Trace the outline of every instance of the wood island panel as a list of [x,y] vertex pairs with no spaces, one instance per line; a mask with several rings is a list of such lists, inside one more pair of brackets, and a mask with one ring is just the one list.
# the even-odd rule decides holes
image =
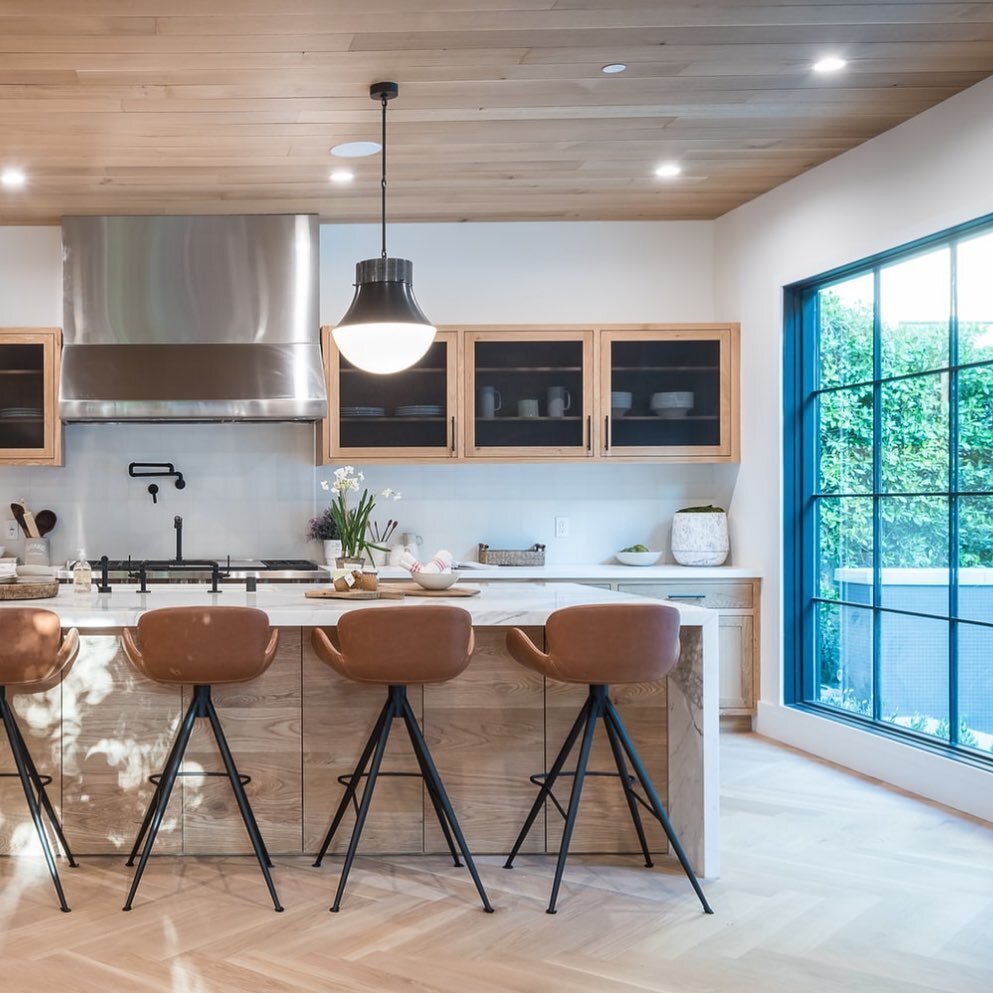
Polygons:
[[[301,628],[279,628],[280,638],[276,657],[267,672],[252,682],[215,686],[211,694],[239,773],[252,777],[245,789],[269,853],[297,854],[302,850],[301,699]],[[183,777],[183,851],[207,854],[252,853],[251,845],[227,777]],[[207,720],[198,720],[187,751],[183,771],[205,770],[223,772],[224,766]],[[190,687],[183,687],[184,712],[193,694]]]
[[[620,782],[615,776],[588,776],[585,780],[577,819],[570,847],[570,853],[640,852],[640,847]],[[663,803],[667,804],[667,742],[666,737],[667,683],[659,682],[610,686],[610,695]],[[546,769],[550,768],[589,693],[586,686],[548,681],[546,685]],[[599,721],[588,766],[589,771],[617,772],[604,725]],[[651,852],[667,852],[667,840],[659,822],[643,808],[639,808]],[[547,806],[547,846],[549,851],[558,852],[564,819],[550,802]],[[561,779],[553,792],[566,810],[573,783],[572,776]],[[580,736],[565,767],[569,771],[575,770],[582,740]]]
[[[60,686],[41,693],[11,696],[39,769],[54,778],[50,796],[61,811],[68,840],[77,854],[122,854],[128,851],[152,792],[147,776],[160,772],[189,698],[190,689],[159,685],[136,673],[125,657],[116,630],[81,631],[82,647],[75,666]],[[213,696],[239,770],[253,779],[247,788],[265,842],[273,854],[314,853],[319,846],[342,792],[336,776],[350,773],[384,703],[386,687],[348,682],[320,661],[310,646],[310,628],[280,628],[280,648],[272,667],[255,682],[213,688]],[[537,791],[527,777],[548,769],[586,695],[586,687],[551,683],[514,662],[505,649],[506,627],[478,627],[475,654],[463,675],[449,683],[410,688],[409,696],[471,847],[478,854],[506,853],[510,849]],[[157,853],[217,854],[250,852],[246,834],[226,780],[181,777],[154,849]],[[364,853],[441,853],[446,846],[419,776],[380,778],[360,849]],[[615,778],[588,778],[572,848],[576,852],[636,852],[638,848],[621,787]],[[612,695],[664,801],[667,793],[667,689],[664,683],[612,688]],[[0,778],[0,852],[34,847],[34,833],[18,781]],[[222,770],[221,761],[205,723],[199,721],[187,754],[186,769]],[[557,852],[562,820],[550,804],[521,850]],[[414,773],[418,768],[402,723],[395,722],[383,770]],[[612,757],[601,726],[589,768],[612,770]],[[646,813],[643,818],[654,851],[667,850],[660,828]],[[354,819],[349,810],[331,850],[340,853],[347,845]],[[567,804],[571,777],[555,793]],[[542,628],[530,628],[527,633],[541,645]],[[8,751],[2,769],[12,765]]]
[[[343,678],[319,659],[311,647],[309,629],[303,629],[303,821],[304,851],[317,853],[344,790],[336,777],[351,774],[386,700],[386,686],[357,684]],[[380,776],[362,835],[359,852],[418,853],[424,851],[422,784],[420,777]],[[395,720],[383,762],[383,771],[419,772],[403,723]],[[354,823],[354,807],[350,808],[339,828],[330,851],[339,852],[346,850]],[[422,720],[422,693],[420,687],[410,687],[407,696],[416,715]]]
[[[69,845],[81,854],[128,853],[154,788],[148,782],[148,776],[161,771],[181,716],[181,688],[159,685],[138,674],[127,660],[117,633],[81,631],[81,647],[77,660],[62,685],[62,730],[63,825]],[[160,829],[155,851],[161,854],[182,852],[182,807],[174,800]],[[181,787],[177,786],[177,801],[182,797]]]
[[[476,628],[475,651],[467,670],[454,681],[424,687],[424,733],[433,757],[444,782],[471,851],[480,854],[508,853],[534,800],[535,789],[527,777],[544,769],[544,677],[515,663],[505,650],[506,628]],[[425,796],[425,851],[442,853],[448,851],[429,798]],[[522,852],[543,852],[545,848],[543,815],[535,823]],[[527,632],[539,645],[543,645],[543,628],[527,628]]]
[[[52,783],[46,787],[46,792],[58,813],[61,805],[61,756],[60,752],[61,686],[57,685],[43,692],[20,690],[12,687],[7,690],[7,698],[38,772],[52,777]],[[6,735],[0,732],[0,774],[0,848],[1,852],[41,852],[35,829]]]

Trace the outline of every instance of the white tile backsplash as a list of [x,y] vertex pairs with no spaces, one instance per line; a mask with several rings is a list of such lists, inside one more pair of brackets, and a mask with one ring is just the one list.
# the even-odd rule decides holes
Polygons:
[[[81,546],[92,556],[171,557],[175,548],[174,515],[184,518],[184,555],[191,558],[220,556],[321,557],[319,546],[305,540],[307,522],[328,499],[318,483],[330,477],[335,466],[313,467],[314,427],[306,424],[90,424],[66,426],[65,468],[0,467],[0,508],[23,497],[33,510],[53,509],[60,520],[50,538],[53,561],[65,561]],[[480,540],[494,547],[522,548],[541,541],[549,564],[604,562],[618,549],[638,542],[667,550],[670,516],[683,505],[707,502],[728,503],[737,473],[735,466],[623,464],[583,464],[382,465],[361,467],[371,489],[398,488],[404,493],[401,502],[382,502],[373,517],[399,519],[400,529],[421,534],[425,556],[444,546],[458,557],[474,558]],[[185,490],[177,490],[171,479],[161,479],[157,505],[147,493],[148,481],[128,477],[131,461],[172,462],[188,481]],[[554,538],[554,517],[570,518],[570,538]],[[19,555],[22,542],[0,542]]]

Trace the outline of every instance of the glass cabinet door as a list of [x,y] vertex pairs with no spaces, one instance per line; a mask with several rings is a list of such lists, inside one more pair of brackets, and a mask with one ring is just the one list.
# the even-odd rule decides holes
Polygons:
[[427,353],[412,367],[390,375],[368,373],[353,366],[331,345],[330,403],[332,412],[332,454],[334,459],[387,457],[408,458],[454,457],[456,453],[455,386],[457,342],[453,333],[440,331]]
[[0,461],[11,463],[42,463],[55,461],[55,351],[57,332],[29,332],[0,330]]
[[466,455],[480,457],[520,457],[592,456],[592,331],[560,332],[493,331],[468,333],[466,341],[467,363],[465,410],[470,429]]
[[610,456],[667,455],[688,461],[726,456],[729,462],[738,456],[731,415],[736,398],[736,358],[731,328],[712,330],[609,332],[604,337],[601,383],[601,415],[600,454]]

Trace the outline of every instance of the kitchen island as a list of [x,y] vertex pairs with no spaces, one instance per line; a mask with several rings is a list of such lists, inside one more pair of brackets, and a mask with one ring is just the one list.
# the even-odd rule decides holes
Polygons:
[[[76,594],[68,587],[49,600],[0,603],[0,632],[4,607],[35,606],[56,610],[64,627],[78,627],[83,640],[79,658],[63,684],[44,693],[12,695],[38,769],[54,776],[50,792],[61,808],[67,838],[81,855],[126,852],[152,790],[146,777],[160,770],[190,689],[153,684],[129,667],[118,634],[147,610],[169,606],[215,605],[259,607],[280,630],[279,654],[268,672],[252,683],[217,688],[214,696],[241,771],[253,778],[248,790],[263,834],[272,853],[297,854],[316,850],[341,791],[336,777],[349,773],[383,700],[383,688],[349,683],[321,663],[310,649],[310,628],[333,627],[346,610],[452,603],[471,612],[477,650],[464,675],[446,684],[413,688],[410,697],[471,845],[478,854],[508,852],[535,793],[527,777],[547,769],[585,697],[585,687],[553,683],[513,662],[503,644],[508,627],[523,627],[540,644],[546,619],[555,609],[576,604],[643,601],[639,597],[567,583],[486,586],[473,598],[354,601],[305,599],[301,584],[265,585],[253,594],[229,585],[218,595],[196,585],[157,586],[144,595],[134,586],[116,586],[111,594]],[[682,622],[680,663],[666,681],[615,688],[614,697],[697,871],[708,878],[718,874],[718,793],[717,614],[678,603]],[[220,780],[184,775],[159,837],[157,852],[212,853],[248,851],[247,841],[228,789]],[[402,776],[381,779],[361,847],[364,852],[444,852],[445,846],[418,777]],[[588,779],[572,852],[636,852],[638,847],[618,782],[604,776]],[[30,846],[33,833],[15,780],[0,780],[0,851]],[[202,727],[196,730],[183,770],[217,770],[219,760]],[[544,831],[532,831],[526,852],[556,851],[562,820],[549,804]],[[410,749],[397,734],[386,757],[389,770],[410,773],[417,769]],[[608,745],[598,737],[591,768],[612,769]],[[646,823],[652,850],[666,851],[665,837],[656,823]],[[347,843],[348,825],[335,842]]]

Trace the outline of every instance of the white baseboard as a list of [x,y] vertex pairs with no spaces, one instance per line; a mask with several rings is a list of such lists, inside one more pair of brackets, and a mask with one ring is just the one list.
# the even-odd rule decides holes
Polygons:
[[988,771],[820,716],[791,708],[759,702],[755,727],[758,733],[827,760],[976,817],[993,823],[993,771]]

